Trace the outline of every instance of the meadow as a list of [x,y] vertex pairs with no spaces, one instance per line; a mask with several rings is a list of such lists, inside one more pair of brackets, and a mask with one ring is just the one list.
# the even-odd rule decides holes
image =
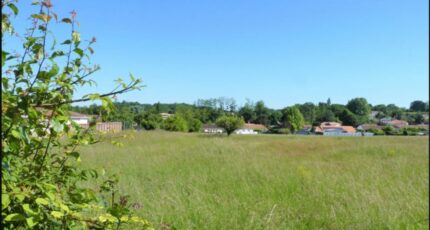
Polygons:
[[107,173],[117,173],[120,177],[121,192],[131,195],[131,200],[142,205],[136,212],[151,221],[156,229],[387,229],[428,229],[429,219],[429,152],[428,137],[340,137],[269,135],[249,136],[234,135],[227,137],[157,131],[143,132],[127,133],[129,138],[122,140],[124,146],[118,147],[108,143],[102,143],[81,149],[83,167],[105,168]]

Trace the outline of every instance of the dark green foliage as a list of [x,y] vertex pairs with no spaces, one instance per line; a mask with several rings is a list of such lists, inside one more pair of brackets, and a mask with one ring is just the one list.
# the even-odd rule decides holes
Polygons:
[[334,113],[336,117],[338,117],[343,113],[345,109],[347,109],[345,105],[337,104],[333,104],[328,107],[333,113]]
[[372,128],[370,129],[368,129],[367,132],[375,133],[373,134],[375,135],[383,135],[386,133],[382,130],[380,129],[376,129]]
[[256,119],[255,107],[249,100],[243,107],[239,109],[239,115],[243,117],[244,121],[247,123],[254,122]]
[[161,116],[159,113],[151,112],[142,112],[134,117],[134,121],[137,123],[138,127],[140,127],[146,130],[152,130],[160,128],[163,121]]
[[191,132],[199,132],[202,126],[202,122],[201,124],[200,120],[194,118],[190,118],[192,119],[188,120],[188,131]]
[[378,104],[380,105],[373,106],[372,109],[374,111],[378,111],[384,113],[388,112],[387,111],[387,106],[383,104]]
[[192,108],[186,107],[178,107],[177,110],[177,112],[175,116],[178,116],[182,118],[186,121],[187,131],[190,132],[199,132],[202,124],[199,119],[195,118],[199,116],[198,110]]
[[276,126],[280,124],[282,119],[282,112],[277,110],[272,110],[270,113],[269,117],[269,121],[270,125],[272,125]]
[[329,121],[334,122],[338,121],[338,117],[337,119],[335,115],[331,110],[324,108],[323,107],[321,112],[321,110],[319,110],[316,118],[316,122],[319,123]]
[[414,114],[408,114],[406,117],[408,118],[406,119],[409,124],[420,124],[424,123],[425,119],[423,115],[418,113]]
[[397,106],[393,104],[390,104],[386,106],[386,111],[384,112],[386,116],[388,116],[392,117],[396,119],[403,119],[406,111],[405,109],[398,107]]
[[359,116],[367,116],[370,114],[371,108],[365,98],[355,98],[349,101],[348,102],[346,106],[351,112]]
[[291,130],[292,133],[294,133],[299,130],[303,128],[304,124],[304,120],[303,116],[300,111],[296,106],[285,109],[283,112],[283,121],[287,127]]
[[414,101],[410,104],[410,111],[417,112],[423,112],[428,111],[428,104],[425,103],[425,102],[418,100]]
[[175,115],[168,118],[163,122],[163,128],[166,130],[171,131],[188,132],[188,128],[187,123],[185,119],[179,115]]
[[297,105],[305,120],[305,123],[310,124],[312,124],[316,119],[317,112],[317,108],[313,103],[309,102],[308,102],[301,105]]
[[290,129],[286,128],[282,128],[276,127],[277,128],[273,128],[268,131],[268,133],[273,134],[289,134],[291,133]]
[[358,126],[360,124],[359,120],[357,116],[347,109],[346,108],[340,113],[339,118],[343,125]]
[[407,127],[405,127],[400,130],[400,132],[404,135],[413,136],[421,134],[421,135],[424,134],[428,135],[428,130],[427,130],[423,128]]
[[389,126],[384,126],[386,127],[382,128],[382,130],[385,134],[386,135],[398,135],[399,133],[398,131],[393,128],[394,127],[387,125]]
[[261,124],[265,125],[265,126],[269,125],[269,110],[265,105],[263,101],[258,101],[255,106],[255,119],[254,123]]
[[216,120],[216,125],[225,129],[227,133],[228,136],[232,133],[237,129],[244,125],[244,121],[242,117],[240,117],[232,115],[225,115],[223,116],[222,116]]

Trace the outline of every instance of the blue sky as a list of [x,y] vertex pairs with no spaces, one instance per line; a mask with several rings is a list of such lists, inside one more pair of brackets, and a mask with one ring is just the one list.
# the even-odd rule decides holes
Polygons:
[[[126,78],[129,72],[141,77],[146,87],[142,90],[119,96],[118,100],[137,101],[142,103],[169,102],[181,102],[192,103],[200,98],[234,97],[240,105],[248,98],[254,101],[263,100],[270,108],[281,108],[297,103],[326,101],[329,97],[333,103],[344,103],[355,97],[366,97],[371,104],[395,104],[408,107],[410,102],[417,99],[428,101],[429,67],[428,0],[331,0],[273,1],[233,0],[205,1],[139,0],[117,1],[52,0],[55,12],[66,17],[71,10],[76,9],[82,38],[96,37],[95,52],[91,62],[101,65],[101,70],[92,76],[99,86],[79,90],[77,96],[96,91],[100,92],[109,91],[114,87],[114,80],[121,76]],[[21,11],[19,27],[33,7],[25,1],[20,1]],[[61,28],[55,33],[66,33]],[[12,46],[14,42],[6,44]]]

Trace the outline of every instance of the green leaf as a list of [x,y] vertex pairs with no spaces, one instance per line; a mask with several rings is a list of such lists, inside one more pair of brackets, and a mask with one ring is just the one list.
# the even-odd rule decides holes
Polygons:
[[74,151],[74,152],[67,153],[67,155],[74,157],[76,159],[77,159],[81,156],[80,155],[78,152]]
[[49,201],[43,198],[37,198],[36,201],[37,204],[42,205],[49,205]]
[[71,44],[71,40],[66,40],[62,43],[60,44]]
[[5,63],[7,56],[7,54],[10,54],[4,51],[2,51],[1,63],[2,67]]
[[16,194],[15,196],[21,203],[25,198],[26,197],[25,194]]
[[56,199],[55,198],[55,195],[52,193],[49,192],[45,193],[46,196],[52,200]]
[[83,50],[79,48],[75,48],[73,51],[79,55],[81,57],[82,57],[84,53],[83,54]]
[[37,226],[37,220],[36,222],[34,217],[31,217],[26,219],[27,225],[31,228],[33,228],[36,224]]
[[58,74],[59,70],[59,69],[58,65],[54,63],[51,69],[48,73],[49,77],[52,77]]
[[100,99],[100,94],[95,93],[93,94],[89,94],[88,97],[90,100],[95,100]]
[[12,130],[11,132],[12,136],[18,139],[21,139],[21,135],[20,134],[17,130]]
[[70,211],[69,207],[63,204],[60,204],[60,208],[67,212],[71,212]]
[[58,56],[63,56],[64,54],[64,52],[62,51],[56,51],[52,53],[51,58],[54,58]]
[[35,216],[33,215],[38,215],[38,212],[35,211],[31,209],[29,204],[23,204],[22,206],[25,212],[30,215]]
[[8,194],[2,194],[1,199],[2,197],[2,210],[3,210],[9,206],[10,202],[10,198]]
[[72,23],[71,19],[67,18],[63,18],[61,21],[65,23],[70,23],[71,24]]
[[51,189],[52,190],[56,190],[57,188],[55,185],[47,183],[43,183],[43,185],[47,188]]
[[61,212],[57,211],[51,211],[51,213],[50,214],[55,218],[59,219],[63,217],[65,215]]
[[45,22],[48,22],[51,18],[51,16],[41,13],[43,14],[32,14],[31,17],[34,18],[39,19]]
[[43,81],[45,81],[49,80],[49,76],[48,72],[44,71],[40,71],[38,75],[37,74],[37,78]]
[[99,216],[98,220],[103,223],[107,221],[107,220],[106,216],[102,215],[103,216]]
[[10,3],[9,2],[8,7],[15,13],[13,14],[17,15],[19,11],[18,9],[14,4]]
[[22,215],[18,213],[12,213],[14,214],[10,214],[4,218],[4,221],[9,222],[17,221],[21,221],[25,220],[25,217]]

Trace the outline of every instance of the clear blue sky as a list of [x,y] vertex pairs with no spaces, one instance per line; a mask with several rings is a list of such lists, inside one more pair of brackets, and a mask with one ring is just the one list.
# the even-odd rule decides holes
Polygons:
[[[332,103],[345,103],[353,97],[366,97],[371,104],[395,104],[408,107],[410,102],[417,99],[427,101],[429,93],[429,24],[428,0],[320,0],[283,1],[223,0],[216,1],[130,0],[125,1],[79,0],[52,0],[55,11],[64,16],[75,8],[80,26],[81,37],[89,39],[93,36],[97,38],[93,63],[100,64],[102,69],[92,77],[98,83],[98,87],[86,88],[79,91],[77,96],[94,91],[109,91],[114,85],[113,80],[120,76],[127,77],[129,72],[142,78],[146,86],[143,90],[119,96],[119,100],[136,101],[143,103],[167,102],[181,102],[192,103],[200,98],[234,97],[240,105],[248,98],[254,101],[263,100],[270,108],[280,108],[297,103],[326,101],[330,96]],[[19,20],[32,9],[27,1],[20,1],[22,15]]]

